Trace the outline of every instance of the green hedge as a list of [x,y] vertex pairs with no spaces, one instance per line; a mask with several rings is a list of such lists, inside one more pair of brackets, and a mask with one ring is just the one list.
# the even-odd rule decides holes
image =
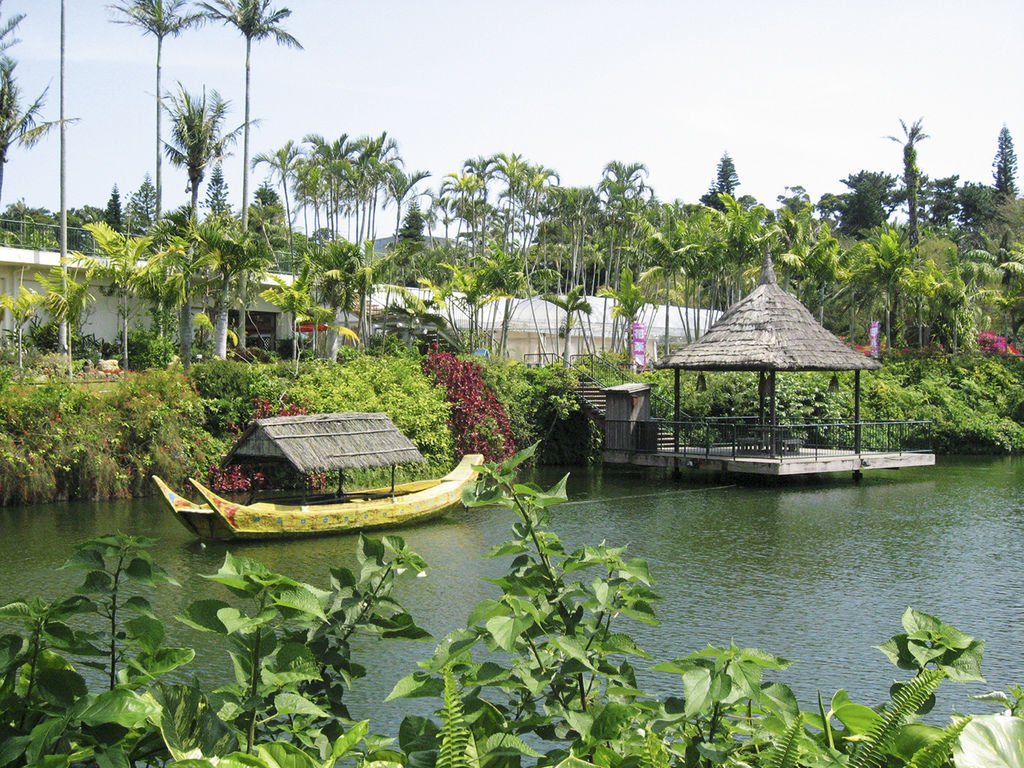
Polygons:
[[225,446],[201,427],[203,410],[201,400],[186,377],[179,373],[150,371],[96,388],[73,385],[59,379],[39,386],[6,386],[0,393],[0,504],[32,503],[74,498],[93,499],[151,493],[149,474],[158,473],[177,484],[198,468],[217,460]]

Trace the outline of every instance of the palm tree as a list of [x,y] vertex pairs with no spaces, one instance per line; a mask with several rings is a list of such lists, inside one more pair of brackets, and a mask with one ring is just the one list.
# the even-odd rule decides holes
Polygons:
[[23,109],[20,88],[14,74],[16,62],[7,56],[0,56],[0,195],[2,191],[4,170],[10,149],[14,146],[31,147],[59,123],[54,121],[42,123],[39,118],[45,99],[47,89],[29,105]]
[[235,27],[245,37],[245,94],[243,152],[242,229],[248,229],[248,191],[250,158],[251,59],[252,42],[273,37],[278,44],[301,49],[301,44],[291,35],[283,30],[279,25],[292,14],[288,8],[275,9],[270,6],[271,0],[214,0],[200,3],[207,17]]
[[[312,288],[314,299],[328,307],[333,317],[333,324],[327,344],[326,358],[333,361],[337,359],[338,350],[342,334],[344,314],[356,308],[359,295],[353,276],[355,267],[360,258],[360,249],[358,245],[345,240],[330,240],[324,247],[306,254],[307,267],[313,277]],[[357,333],[354,338],[358,341]]]
[[568,291],[564,297],[551,294],[544,295],[543,300],[565,311],[566,315],[563,328],[564,344],[563,356],[564,364],[568,367],[570,360],[570,343],[571,331],[574,325],[574,317],[578,312],[589,315],[592,311],[592,307],[586,299],[583,286],[575,286]]
[[260,153],[253,157],[252,162],[253,169],[262,164],[267,164],[272,174],[276,175],[282,187],[288,234],[289,257],[293,259],[292,221],[289,194],[289,183],[295,178],[303,151],[290,139],[284,146],[272,153]]
[[195,222],[191,217],[163,238],[163,242],[144,270],[143,279],[158,282],[165,286],[173,304],[179,308],[179,351],[183,366],[187,369],[191,366],[192,343],[192,292],[197,283],[205,273],[210,261],[209,252],[201,247]]
[[[195,246],[203,253],[202,259],[216,276],[216,291],[214,301],[214,355],[220,359],[226,359],[229,314],[232,287],[244,275],[264,272],[269,260],[258,239],[249,237],[248,233],[237,230],[233,224],[234,220],[208,219],[194,229]],[[242,311],[244,323],[244,306]]]
[[[10,36],[14,34],[21,21],[25,18],[25,14],[19,13],[11,16],[5,21],[0,22],[0,54],[4,53],[7,49],[21,41]],[[3,0],[0,0],[0,8],[2,8]]]
[[906,190],[908,209],[908,237],[910,248],[916,248],[919,243],[918,222],[918,203],[917,199],[920,182],[920,170],[917,165],[917,156],[916,147],[917,143],[930,137],[923,132],[922,117],[909,126],[901,118],[900,123],[904,133],[903,137],[890,136],[885,137],[895,142],[903,144],[904,182]]
[[616,303],[612,310],[612,315],[623,320],[625,328],[624,336],[627,352],[629,352],[630,340],[630,331],[645,307],[649,302],[639,285],[635,283],[632,270],[625,266],[621,269],[618,288],[604,287],[598,292],[598,296],[613,298]]
[[94,262],[79,255],[75,262],[78,280],[71,273],[67,266],[55,266],[46,274],[36,274],[36,281],[46,290],[40,301],[52,319],[63,324],[67,327],[69,367],[71,343],[76,328],[80,328],[85,307],[95,299],[89,290],[95,266]]
[[41,296],[31,289],[21,286],[16,297],[8,294],[0,294],[0,308],[10,314],[15,323],[15,333],[17,349],[17,363],[19,371],[23,370],[23,334],[25,325],[36,313],[41,302]]
[[298,368],[301,339],[298,326],[302,321],[312,320],[315,327],[318,322],[326,317],[326,311],[317,305],[312,295],[314,276],[307,263],[299,275],[289,282],[276,275],[271,276],[276,285],[263,291],[260,296],[292,317],[293,340],[292,348],[296,376],[298,373]]
[[179,82],[179,95],[169,97],[168,107],[172,122],[171,141],[165,143],[165,152],[172,165],[186,170],[189,181],[188,190],[191,194],[191,218],[197,221],[199,189],[207,167],[223,159],[228,146],[236,140],[240,127],[224,134],[224,125],[229,105],[216,91],[211,91],[208,100],[205,90],[200,98],[190,93]]
[[156,197],[155,218],[160,219],[162,205],[162,162],[163,146],[161,128],[163,104],[161,99],[162,51],[164,39],[168,37],[177,37],[184,31],[199,24],[205,18],[200,14],[183,11],[187,6],[187,0],[123,0],[112,8],[124,17],[115,19],[115,23],[127,24],[138,27],[144,35],[152,35],[157,41],[156,62],[156,164],[155,183]]
[[104,222],[86,224],[85,228],[91,233],[98,246],[106,257],[105,262],[97,263],[96,270],[100,277],[106,279],[118,298],[118,314],[122,322],[121,334],[122,350],[121,367],[127,369],[129,365],[128,338],[131,293],[143,269],[142,263],[147,257],[153,238],[147,236],[132,238],[119,233]]
[[901,291],[906,287],[913,270],[913,251],[907,246],[903,231],[890,227],[884,227],[874,231],[868,239],[859,243],[855,250],[854,280],[883,287],[886,318],[886,339],[889,350],[893,349],[894,333],[897,329]]

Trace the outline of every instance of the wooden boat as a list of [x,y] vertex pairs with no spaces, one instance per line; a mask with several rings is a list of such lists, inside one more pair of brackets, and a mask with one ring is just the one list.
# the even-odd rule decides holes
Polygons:
[[240,504],[223,498],[195,480],[190,481],[207,503],[197,503],[174,492],[158,476],[153,478],[178,520],[201,539],[218,541],[293,537],[339,533],[417,523],[438,516],[460,504],[463,489],[474,480],[483,458],[480,454],[469,454],[447,475],[441,478],[400,484],[390,487],[347,493],[344,498],[303,504],[263,502]]

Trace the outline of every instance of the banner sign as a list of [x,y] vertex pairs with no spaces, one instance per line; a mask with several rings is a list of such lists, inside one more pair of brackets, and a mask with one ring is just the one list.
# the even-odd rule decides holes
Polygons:
[[634,364],[639,367],[645,367],[647,363],[646,349],[647,339],[647,330],[645,324],[635,321],[632,325],[632,356]]
[[872,321],[869,330],[870,351],[871,357],[878,358],[880,355],[880,321]]

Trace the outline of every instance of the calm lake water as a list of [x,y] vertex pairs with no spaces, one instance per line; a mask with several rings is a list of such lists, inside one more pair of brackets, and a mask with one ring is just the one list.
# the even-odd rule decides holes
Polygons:
[[[552,526],[570,547],[588,543],[629,544],[630,554],[648,559],[662,600],[657,607],[661,626],[632,628],[641,645],[659,661],[680,657],[711,643],[759,647],[797,662],[780,677],[793,686],[806,709],[815,705],[818,688],[826,700],[842,686],[858,701],[871,704],[884,700],[897,671],[874,646],[900,631],[900,615],[909,604],[986,641],[984,669],[988,685],[947,685],[936,711],[989,711],[967,695],[1024,681],[1024,459],[940,459],[937,467],[867,474],[859,485],[844,477],[789,484],[674,483],[664,475],[618,469],[571,469],[568,503],[552,509]],[[83,503],[0,509],[0,604],[26,596],[58,597],[71,591],[81,578],[78,573],[58,570],[76,541],[116,530],[160,539],[156,557],[183,585],[166,591],[160,602],[174,641],[201,648],[195,667],[203,679],[229,675],[225,654],[169,618],[193,600],[222,592],[200,576],[219,569],[226,547],[197,543],[155,499],[92,504]],[[462,511],[437,522],[397,532],[432,565],[427,577],[403,583],[398,597],[436,638],[461,625],[475,601],[496,595],[496,589],[481,579],[501,573],[503,562],[480,559],[484,552],[507,537],[513,519],[507,509]],[[349,698],[354,717],[370,717],[385,730],[410,708],[408,703],[380,704],[395,682],[431,652],[434,644],[366,641],[358,647],[358,660],[371,670]],[[324,585],[331,565],[355,566],[354,535],[309,540],[233,545],[232,549],[298,579]],[[644,683],[661,694],[680,692],[679,678],[649,672]],[[553,483],[561,473],[545,469],[539,482]]]

